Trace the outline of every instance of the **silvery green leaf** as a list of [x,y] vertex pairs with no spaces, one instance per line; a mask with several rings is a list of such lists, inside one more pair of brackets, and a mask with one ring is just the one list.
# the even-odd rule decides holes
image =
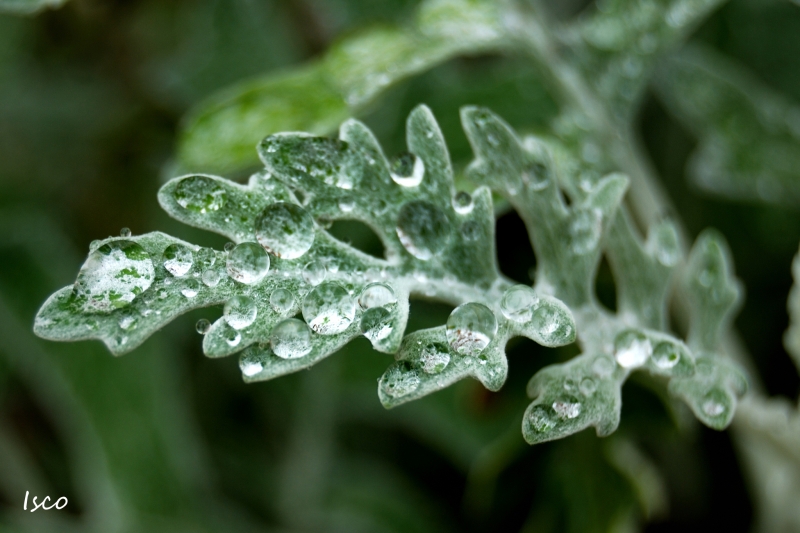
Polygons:
[[789,327],[784,335],[784,344],[800,373],[800,285],[797,284],[800,279],[800,252],[795,257],[792,264],[792,269],[794,284],[790,292],[787,306],[789,311],[790,321]]
[[22,15],[30,15],[35,14],[47,8],[57,8],[63,5],[68,0],[0,0],[0,13],[4,12]]

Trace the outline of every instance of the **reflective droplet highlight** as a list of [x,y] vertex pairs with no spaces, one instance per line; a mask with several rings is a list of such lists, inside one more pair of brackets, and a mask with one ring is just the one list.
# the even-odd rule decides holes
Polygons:
[[181,277],[187,274],[192,267],[194,259],[192,251],[186,246],[178,244],[172,244],[165,249],[163,255],[163,264],[166,270],[175,277]]
[[472,211],[474,206],[472,196],[468,193],[464,191],[460,191],[453,197],[453,207],[456,212],[460,214],[466,214]]
[[289,260],[298,258],[305,254],[312,246],[315,239],[314,222],[310,214],[300,206],[291,203],[279,202],[265,208],[256,221],[255,226],[257,240],[266,250],[277,257]]
[[205,285],[212,288],[217,286],[221,280],[222,274],[218,270],[212,269],[208,269],[203,272],[201,279]]
[[274,311],[279,314],[285,314],[290,312],[294,308],[295,300],[294,295],[288,289],[279,288],[274,290],[270,296],[270,304]]
[[237,295],[228,300],[225,304],[224,309],[224,316],[227,323],[233,328],[237,330],[243,329],[251,325],[255,320],[257,316],[257,307],[255,302],[251,297],[243,295]]
[[392,319],[392,314],[386,309],[382,307],[374,307],[366,310],[362,316],[360,324],[360,329],[363,335],[368,339],[373,342],[382,340],[388,337],[393,330]]
[[391,164],[391,176],[394,182],[404,187],[411,187],[418,186],[421,182],[423,178],[425,170],[423,160],[408,152],[405,152],[398,155]]
[[614,343],[614,356],[618,364],[624,368],[635,368],[643,365],[652,354],[652,346],[648,338],[642,333],[632,330],[622,332],[616,336]]
[[260,282],[266,275],[269,269],[270,263],[269,257],[263,248],[258,244],[251,242],[245,242],[234,247],[229,254],[226,265],[228,275],[233,279],[241,283],[250,285]]
[[303,321],[294,318],[290,318],[281,322],[273,328],[270,337],[270,345],[275,355],[284,359],[293,359],[302,357],[308,354],[312,350],[311,333],[308,326]]
[[366,286],[359,297],[358,304],[364,309],[368,309],[376,307],[384,307],[396,303],[397,299],[393,290],[390,286],[382,283],[373,283]]
[[531,287],[523,285],[515,285],[506,290],[501,301],[501,311],[507,319],[520,323],[524,323],[531,320],[533,313],[533,307],[539,303],[539,298]]
[[556,426],[556,422],[545,407],[538,405],[532,408],[528,416],[528,423],[533,430],[538,433],[544,433],[549,431]]
[[397,398],[405,396],[415,391],[420,385],[420,378],[416,370],[407,362],[401,362],[388,370],[382,377],[380,383],[381,390],[390,397]]
[[180,291],[183,296],[189,299],[196,297],[199,292],[200,285],[196,280],[192,279],[187,279],[183,284],[183,286]]
[[679,363],[681,355],[678,347],[669,342],[662,342],[655,346],[652,356],[653,362],[660,370],[669,370]]
[[423,201],[415,201],[404,204],[399,213],[396,231],[399,239],[407,251],[416,258],[423,260],[428,260],[445,248],[450,237],[449,220],[442,210],[430,203]]
[[462,355],[471,356],[477,356],[482,352],[495,336],[498,327],[496,318],[493,312],[483,304],[471,302],[459,306],[452,311],[446,323],[446,337],[453,350]]
[[319,285],[306,296],[303,302],[302,309],[303,317],[311,329],[322,335],[332,335],[346,330],[353,321],[355,314],[355,301],[342,286],[335,283],[326,282]]
[[574,419],[580,415],[582,407],[581,403],[572,401],[557,401],[552,404],[552,409],[560,418],[567,419]]
[[225,191],[214,179],[203,176],[191,176],[181,180],[174,192],[174,197],[177,203],[187,210],[199,213],[205,213],[217,211],[224,206],[227,198]]
[[451,358],[448,350],[446,346],[434,343],[425,347],[422,351],[420,357],[420,363],[424,372],[428,374],[437,374],[444,370],[448,365]]
[[204,335],[210,330],[211,324],[208,319],[199,319],[195,326],[197,333]]

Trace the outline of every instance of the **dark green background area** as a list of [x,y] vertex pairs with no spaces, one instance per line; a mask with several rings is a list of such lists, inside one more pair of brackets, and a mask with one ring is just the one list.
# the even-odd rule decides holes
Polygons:
[[[265,383],[244,385],[235,358],[206,360],[193,325],[199,318],[217,318],[221,309],[198,310],[175,321],[133,352],[117,360],[98,343],[56,344],[33,336],[33,317],[46,296],[73,281],[91,241],[130,227],[135,234],[160,230],[196,243],[222,247],[223,239],[173,222],[158,206],[155,193],[171,171],[180,118],[194,104],[231,83],[316,57],[339,35],[369,23],[409,21],[416,2],[389,0],[128,0],[124,1],[72,0],[62,8],[32,17],[0,16],[0,531],[39,532],[385,531],[576,532],[624,531],[624,516],[643,516],[635,490],[607,457],[615,444],[632,438],[664,477],[670,507],[641,527],[646,531],[749,531],[753,509],[741,467],[729,436],[678,419],[662,403],[663,384],[633,378],[623,389],[623,420],[616,435],[598,440],[591,430],[558,442],[529,447],[519,433],[527,380],[541,367],[576,355],[574,345],[553,351],[519,338],[509,344],[510,378],[501,392],[491,393],[469,380],[399,409],[384,411],[376,396],[376,381],[392,359],[359,340],[309,371]],[[730,202],[698,192],[685,178],[685,163],[696,143],[649,91],[636,119],[645,147],[692,238],[711,225],[727,237],[747,297],[735,324],[770,394],[796,399],[799,379],[782,345],[791,260],[800,241],[800,211],[792,208]],[[494,55],[456,59],[392,89],[363,116],[390,155],[403,150],[405,117],[418,102],[429,104],[440,123],[458,170],[473,157],[457,118],[460,105],[486,105],[524,132],[543,131],[558,111],[535,66],[522,57]],[[800,102],[800,6],[787,1],[734,0],[712,15],[692,37],[745,65],[770,87]],[[498,253],[502,272],[524,283],[535,261],[520,218],[509,212],[498,219]],[[408,331],[444,323],[451,309],[431,302],[413,301]],[[24,491],[70,499],[66,511],[22,513]],[[375,237],[359,225],[337,223],[331,231],[366,251],[381,252]],[[597,290],[602,302],[614,308],[613,277],[605,266],[599,272]],[[565,17],[580,8],[559,2]]]

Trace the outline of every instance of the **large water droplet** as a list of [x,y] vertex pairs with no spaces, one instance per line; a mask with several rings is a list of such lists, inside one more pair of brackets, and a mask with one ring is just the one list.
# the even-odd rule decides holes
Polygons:
[[270,296],[270,304],[274,311],[279,314],[285,314],[289,312],[293,309],[295,302],[294,295],[288,289],[279,288],[274,290]]
[[405,187],[411,187],[418,186],[421,182],[425,172],[423,160],[408,152],[405,152],[398,155],[391,164],[391,178],[398,184]]
[[659,369],[668,370],[677,365],[680,360],[680,351],[677,346],[670,342],[659,342],[653,351],[653,362]]
[[376,307],[383,307],[395,303],[397,299],[393,290],[390,286],[380,283],[373,283],[366,286],[358,300],[360,306],[364,309],[368,309]]
[[446,337],[451,347],[459,354],[469,356],[477,356],[482,352],[495,336],[498,327],[496,318],[493,312],[483,304],[471,302],[459,306],[452,311],[446,323]]
[[583,255],[595,250],[599,242],[602,231],[602,216],[600,210],[595,208],[579,208],[573,213],[573,217],[569,225],[570,248],[573,253],[577,255]]
[[423,201],[415,201],[404,204],[399,213],[396,231],[400,241],[409,253],[420,260],[429,260],[446,246],[450,237],[450,231],[448,218],[442,210],[430,203]]
[[245,242],[234,247],[229,254],[226,265],[229,276],[236,281],[246,284],[255,284],[262,280],[266,275],[269,269],[270,263],[269,257],[265,251],[260,245],[250,242]]
[[163,255],[163,265],[168,272],[174,276],[179,277],[184,276],[192,268],[193,262],[193,253],[188,247],[180,244],[172,244],[165,249]]
[[552,429],[556,426],[556,422],[545,407],[538,405],[532,408],[528,416],[528,422],[533,430],[538,433],[544,433]]
[[366,338],[373,342],[385,339],[390,335],[393,329],[392,320],[392,314],[386,309],[382,307],[374,307],[365,311],[361,318],[360,327],[361,331]]
[[416,370],[408,362],[404,361],[390,369],[383,375],[380,382],[380,386],[383,392],[387,395],[394,398],[405,396],[415,391],[419,386],[421,380]]
[[105,244],[90,252],[77,277],[74,287],[74,294],[86,311],[94,312],[107,312],[129,305],[137,295],[149,288],[154,278],[154,266],[149,254],[137,243],[125,240],[117,240]]
[[572,401],[557,401],[552,404],[552,408],[559,417],[565,419],[573,419],[580,415],[582,406],[580,402]]
[[628,330],[622,332],[615,337],[614,346],[615,351],[614,356],[618,364],[624,368],[633,368],[641,366],[645,363],[652,353],[652,346],[648,338],[641,333],[633,330]]
[[224,309],[224,315],[225,319],[230,326],[237,330],[245,329],[255,321],[257,314],[257,309],[255,301],[248,296],[242,295],[237,295],[228,300],[225,304]]
[[303,317],[311,328],[316,332],[323,335],[332,335],[346,330],[353,321],[355,314],[355,301],[343,287],[335,283],[326,282],[319,285],[306,296],[303,302],[302,311]]
[[437,374],[444,370],[450,362],[450,355],[447,347],[438,343],[433,343],[426,346],[422,351],[420,357],[420,361],[423,371],[429,374]]
[[312,247],[315,238],[314,221],[306,210],[299,206],[291,203],[280,202],[271,205],[264,209],[255,224],[256,235],[259,242],[267,251],[280,258],[291,260],[302,256]]
[[524,323],[531,320],[533,313],[533,306],[538,305],[539,299],[534,290],[530,287],[523,285],[515,285],[506,290],[501,301],[501,311],[506,318],[515,322]]
[[290,318],[281,322],[273,328],[270,338],[270,345],[276,356],[286,359],[300,358],[308,354],[312,350],[311,333],[308,326],[299,319]]
[[199,213],[205,213],[218,210],[224,206],[227,198],[225,191],[216,181],[211,178],[203,176],[191,176],[181,180],[174,192],[174,197],[178,204],[188,210]]

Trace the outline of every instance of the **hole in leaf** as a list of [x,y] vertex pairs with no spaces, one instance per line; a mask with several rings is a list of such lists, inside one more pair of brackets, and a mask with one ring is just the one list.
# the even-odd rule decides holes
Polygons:
[[599,265],[595,280],[595,292],[600,303],[609,310],[613,312],[617,312],[617,291],[615,281],[609,264],[604,254]]
[[444,325],[448,318],[454,307],[443,303],[416,297],[411,297],[410,304],[409,316],[406,334],[419,330]]
[[363,222],[355,220],[335,220],[327,231],[332,236],[338,240],[351,246],[362,252],[380,259],[385,259],[385,250],[382,242],[373,229]]
[[496,244],[499,267],[502,273],[517,282],[528,285],[533,281],[533,273],[535,269],[536,262],[533,250],[528,237],[527,230],[524,223],[516,212],[512,210],[496,220]]

